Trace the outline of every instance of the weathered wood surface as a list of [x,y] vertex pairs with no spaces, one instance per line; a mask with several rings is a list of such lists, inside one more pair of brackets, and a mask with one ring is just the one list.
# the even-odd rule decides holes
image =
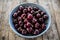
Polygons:
[[[60,10],[60,6],[59,3],[60,5],[60,0],[0,0],[0,40],[60,40],[60,17],[59,19],[60,15],[60,11],[59,8]],[[51,22],[52,20],[51,25],[51,26],[47,32],[43,35],[39,37],[33,39],[29,39],[20,37],[14,33],[11,29],[9,25],[9,20],[8,22],[9,18],[9,13],[12,9],[13,8],[17,5],[22,3],[33,3],[38,4],[42,6],[50,12],[51,16]]]

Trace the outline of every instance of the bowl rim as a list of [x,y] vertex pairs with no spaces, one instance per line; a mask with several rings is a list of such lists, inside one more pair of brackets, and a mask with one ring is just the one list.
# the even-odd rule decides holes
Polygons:
[[39,4],[31,3],[21,3],[23,4],[21,5],[25,4],[33,4],[38,5],[44,9],[47,13],[49,17],[49,22],[47,27],[46,30],[45,30],[41,33],[37,35],[31,36],[25,36],[21,34],[16,31],[15,30],[12,26],[11,21],[10,23],[11,19],[10,20],[11,16],[10,18],[12,12],[15,8],[21,4],[18,5],[13,8],[14,9],[10,11],[9,18],[9,23],[10,27],[15,33],[16,34],[21,37],[28,38],[35,38],[42,35],[46,32],[47,32],[47,31],[49,28],[51,24],[51,17],[50,12],[40,5]]

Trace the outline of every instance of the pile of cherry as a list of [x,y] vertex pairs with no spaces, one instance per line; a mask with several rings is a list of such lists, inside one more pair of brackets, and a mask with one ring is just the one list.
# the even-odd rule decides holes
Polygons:
[[47,16],[46,12],[44,12],[38,8],[37,7],[33,7],[29,6],[27,7],[19,6],[17,11],[13,13],[12,18],[13,23],[16,30],[21,34],[25,35],[29,34],[34,35],[40,34],[42,32],[46,29],[46,23],[45,23],[48,19],[48,14]]

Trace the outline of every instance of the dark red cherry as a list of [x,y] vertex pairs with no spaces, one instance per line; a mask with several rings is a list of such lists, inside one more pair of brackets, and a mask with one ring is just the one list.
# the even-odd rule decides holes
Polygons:
[[36,7],[33,8],[34,11],[38,11],[38,8]]
[[38,21],[34,18],[33,18],[32,23],[36,24],[35,23]]
[[24,25],[23,24],[22,21],[19,21],[18,23],[20,27]]
[[32,27],[28,28],[27,29],[28,33],[31,33],[32,31]]
[[27,34],[27,31],[23,29],[22,32],[22,34]]
[[41,10],[39,10],[38,11],[41,15]]
[[27,26],[28,25],[24,24],[24,28],[27,28]]
[[31,23],[27,22],[26,26],[29,28],[30,26],[31,28]]
[[32,8],[30,5],[28,8],[28,12],[29,12],[33,9]]
[[19,10],[21,11],[25,8],[23,6],[19,6]]
[[33,34],[37,35],[38,33],[39,35],[39,30],[37,29],[36,28]]
[[18,10],[17,13],[21,13],[22,12]]
[[21,17],[18,17],[18,21],[21,21],[22,20]]
[[38,13],[37,15],[36,13],[36,17],[39,18],[42,16]]
[[46,15],[44,15],[43,18],[46,19],[49,17]]
[[17,17],[17,13],[15,12],[13,15],[14,19],[15,18]]
[[35,28],[39,28],[40,24],[38,23],[36,23],[35,26]]
[[26,18],[24,21],[25,25],[28,21]]
[[31,12],[33,15],[34,11],[34,10],[32,10]]
[[18,24],[15,24],[15,28],[17,29],[19,27]]
[[22,32],[22,28],[20,26],[17,30],[20,32]]
[[19,21],[19,25],[23,22]]
[[39,21],[43,23],[44,22],[43,18],[39,18]]
[[17,19],[13,19],[13,23],[16,24],[17,22],[18,24]]
[[41,12],[41,16],[43,16],[45,13],[46,12]]
[[20,16],[22,14],[20,10],[17,11],[18,16]]
[[20,18],[25,19],[26,15],[25,13],[20,16],[22,17]]
[[43,22],[42,27],[43,30],[44,28],[45,30],[46,26]]
[[24,8],[23,13],[27,13],[27,9],[25,9]]
[[42,32],[42,30],[43,29],[39,28],[39,32]]
[[32,14],[28,14],[27,19],[32,20],[30,19],[34,19],[33,18]]

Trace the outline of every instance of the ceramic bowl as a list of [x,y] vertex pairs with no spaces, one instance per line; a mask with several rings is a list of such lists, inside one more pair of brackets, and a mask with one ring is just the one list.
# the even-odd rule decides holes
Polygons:
[[[23,3],[25,4],[21,4],[17,6],[16,5],[14,9],[13,7],[13,11],[12,9],[9,16],[9,23],[12,30],[18,35],[25,38],[34,38],[42,35],[46,32],[47,32],[50,26],[51,22],[51,16],[49,12],[50,11],[48,11],[43,7],[37,4],[31,3]],[[40,8],[38,9],[42,10],[47,13],[48,17],[49,16],[47,25],[46,26],[46,30],[45,30],[41,33],[37,35],[31,36],[26,36],[21,34],[17,32],[12,22],[12,17],[13,13],[17,10],[20,5],[24,6],[27,7],[25,6],[30,6],[35,7],[33,6]]]

